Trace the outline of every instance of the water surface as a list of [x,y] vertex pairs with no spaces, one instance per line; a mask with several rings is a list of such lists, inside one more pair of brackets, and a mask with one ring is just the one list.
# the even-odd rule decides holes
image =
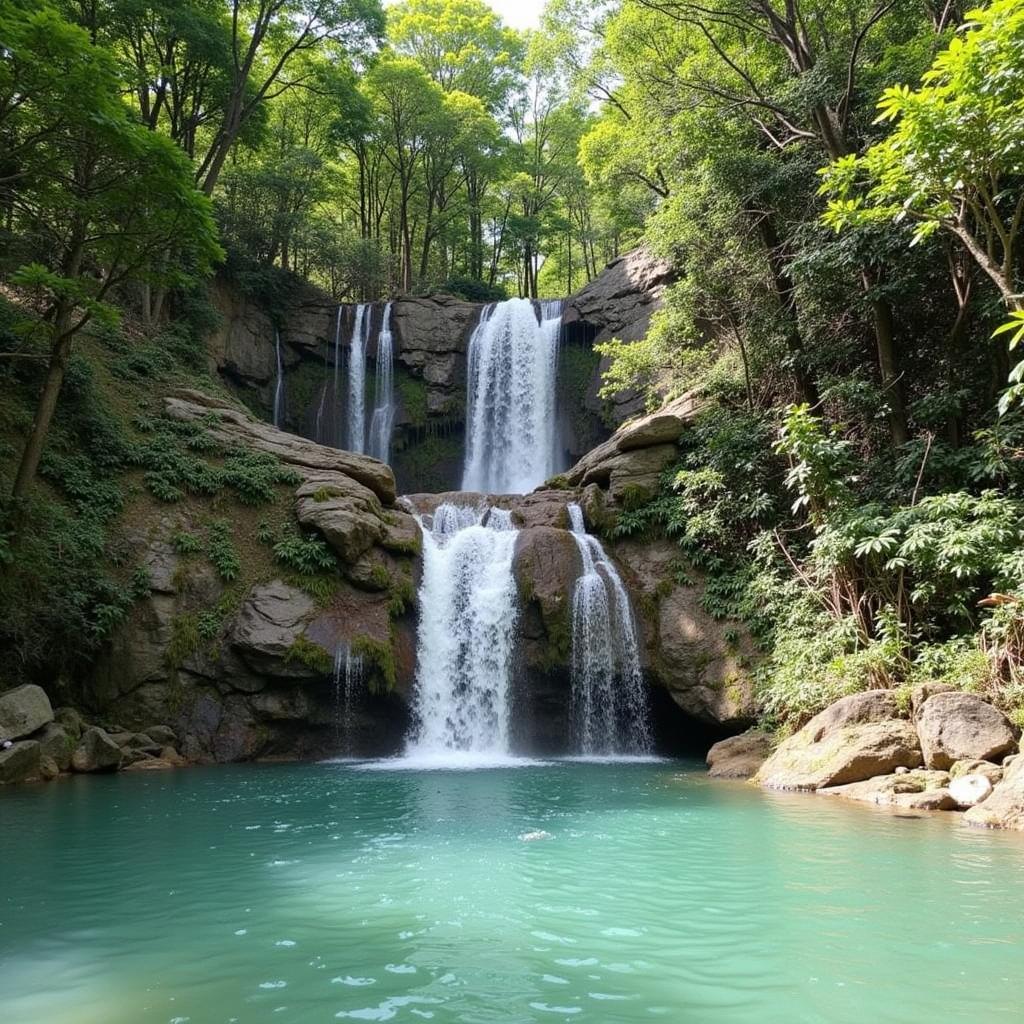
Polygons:
[[743,785],[716,783],[686,765],[559,762],[468,771],[372,770],[345,764],[228,767],[76,779],[0,794],[0,1018],[7,1024],[200,1024],[359,1021],[623,1024],[656,1020],[705,1024],[1020,1022],[1024,934],[1024,844],[1020,837],[969,830],[938,818],[910,820],[821,798],[764,794]]

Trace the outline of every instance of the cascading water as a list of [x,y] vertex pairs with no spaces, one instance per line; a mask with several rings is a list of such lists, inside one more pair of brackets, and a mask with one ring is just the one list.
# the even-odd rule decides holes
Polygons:
[[276,380],[273,404],[273,426],[281,428],[284,409],[284,369],[279,330],[275,329]]
[[368,454],[384,462],[389,462],[391,437],[395,414],[393,375],[393,341],[391,327],[391,315],[392,303],[388,302],[385,307],[381,326],[377,341],[375,384],[375,405],[371,419]]
[[540,320],[532,301],[513,299],[486,307],[469,341],[467,443],[462,486],[464,490],[495,493],[526,493],[558,471],[555,388],[562,307],[561,301],[547,301],[540,304]]
[[418,636],[414,732],[407,746],[407,755],[446,758],[462,756],[502,757],[509,753],[509,688],[517,609],[512,563],[517,534],[508,511],[441,504],[432,516],[418,517],[423,533],[423,574],[419,592],[421,615]]
[[356,308],[353,328],[349,349],[348,407],[348,450],[360,453],[365,452],[366,442],[365,387],[366,363],[366,350],[372,316],[372,307],[364,303],[359,303]]
[[568,508],[574,538],[582,560],[582,572],[575,585],[573,596],[572,673],[572,702],[579,752],[586,755],[647,754],[652,748],[647,702],[640,665],[638,641],[627,593],[615,568],[597,538],[587,534],[580,505],[570,504]]
[[357,692],[363,685],[363,659],[361,655],[353,653],[348,642],[340,642],[335,649],[333,677],[335,726],[335,740],[340,749],[350,753],[353,721],[352,717],[354,704]]

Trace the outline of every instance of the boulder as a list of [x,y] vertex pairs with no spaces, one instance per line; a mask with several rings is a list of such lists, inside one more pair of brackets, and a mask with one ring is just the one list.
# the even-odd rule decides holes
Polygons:
[[935,693],[923,702],[915,718],[922,749],[927,765],[934,768],[949,769],[956,761],[969,758],[996,762],[1016,748],[1016,737],[1012,726],[1002,713],[977,695],[957,691]]
[[155,742],[165,746],[172,746],[176,743],[177,739],[176,735],[173,729],[166,725],[152,725],[144,728],[144,733],[148,736]]
[[805,728],[811,735],[813,742],[817,742],[834,732],[852,725],[881,722],[898,716],[895,699],[891,691],[885,690],[867,690],[841,698],[830,705],[808,722]]
[[991,793],[983,802],[972,807],[965,813],[965,822],[976,826],[1024,831],[1024,758],[1017,757],[1005,770],[1003,778],[993,789]]
[[911,703],[912,717],[916,717],[926,700],[935,694],[952,691],[957,688],[951,684],[938,682],[926,682],[913,688],[911,692]]
[[93,772],[119,769],[123,758],[122,750],[107,732],[98,726],[93,726],[86,729],[72,754],[71,766],[75,772]]
[[986,776],[979,774],[967,774],[952,780],[947,789],[959,808],[966,809],[981,803],[993,792],[993,784]]
[[755,775],[771,752],[771,739],[769,735],[756,729],[752,729],[743,733],[715,743],[708,752],[706,759],[711,777],[745,779]]
[[229,632],[229,639],[233,648],[253,672],[279,677],[308,678],[321,674],[294,656],[295,646],[316,610],[314,600],[302,591],[279,580],[254,587],[237,613]]
[[84,728],[83,720],[79,712],[73,708],[64,706],[54,710],[54,720],[65,729],[66,732],[77,742]]
[[822,732],[816,718],[783,742],[767,760],[755,777],[757,783],[768,788],[795,790],[814,790],[855,782],[893,773],[897,767],[915,768],[923,764],[917,734],[907,721],[891,720],[853,724]]
[[385,535],[385,527],[381,517],[382,509],[379,501],[373,492],[344,474],[320,472],[308,477],[296,492],[296,517],[301,525],[319,530],[344,563],[354,562]]
[[48,697],[42,688],[33,684],[25,684],[0,694],[0,741],[19,739],[31,735],[53,720],[54,714]]
[[70,766],[72,754],[78,741],[78,736],[74,735],[67,730],[64,725],[54,721],[46,725],[38,737],[41,757],[50,758],[60,771],[66,771]]
[[31,740],[21,740],[4,749],[0,749],[0,784],[7,784],[28,781],[38,776],[41,765],[41,754],[38,742]]

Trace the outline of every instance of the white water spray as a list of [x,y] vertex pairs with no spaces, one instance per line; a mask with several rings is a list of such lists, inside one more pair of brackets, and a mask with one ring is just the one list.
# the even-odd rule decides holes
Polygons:
[[365,380],[366,372],[366,349],[372,317],[372,307],[364,303],[359,303],[356,308],[354,322],[349,349],[348,411],[348,450],[359,453],[365,452],[366,442]]
[[407,756],[445,757],[462,755],[505,756],[509,753],[509,689],[517,610],[512,564],[517,535],[508,512],[498,509],[475,509],[443,503],[432,516],[418,517],[423,533],[423,575],[419,593],[421,616],[418,635],[414,732],[407,747]]
[[275,329],[276,380],[273,404],[273,426],[281,428],[284,406],[284,369],[279,330]]
[[580,505],[570,504],[568,508],[574,538],[582,560],[582,572],[575,585],[573,596],[572,683],[573,714],[579,752],[586,755],[645,754],[650,752],[652,744],[647,703],[641,669],[637,636],[627,593],[617,571],[597,538],[587,534]]
[[540,305],[540,320],[530,300],[513,299],[485,308],[469,342],[467,442],[462,489],[488,493],[527,493],[558,471],[555,388],[562,307],[561,301],[546,301]]
[[368,454],[385,463],[389,462],[391,438],[395,415],[393,375],[393,340],[391,328],[391,317],[392,303],[388,302],[385,307],[381,326],[377,340],[375,386],[375,406],[371,418]]
[[353,725],[353,713],[356,696],[363,684],[364,668],[362,655],[352,653],[350,645],[346,642],[340,642],[335,649],[333,676],[335,731],[335,741],[344,752],[350,753]]

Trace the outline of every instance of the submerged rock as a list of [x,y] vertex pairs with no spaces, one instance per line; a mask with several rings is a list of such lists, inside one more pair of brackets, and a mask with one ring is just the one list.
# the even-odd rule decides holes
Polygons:
[[17,739],[31,735],[53,720],[54,714],[48,697],[42,688],[33,684],[25,684],[0,694],[0,741]]
[[745,779],[755,775],[771,752],[771,740],[769,735],[756,729],[751,729],[739,735],[731,737],[714,744],[708,752],[706,759],[711,777]]
[[1012,725],[1001,712],[976,695],[957,691],[946,691],[929,696],[920,707],[916,722],[926,763],[929,767],[945,769],[951,768],[955,762],[964,759],[998,761],[1016,748],[1016,737]]

